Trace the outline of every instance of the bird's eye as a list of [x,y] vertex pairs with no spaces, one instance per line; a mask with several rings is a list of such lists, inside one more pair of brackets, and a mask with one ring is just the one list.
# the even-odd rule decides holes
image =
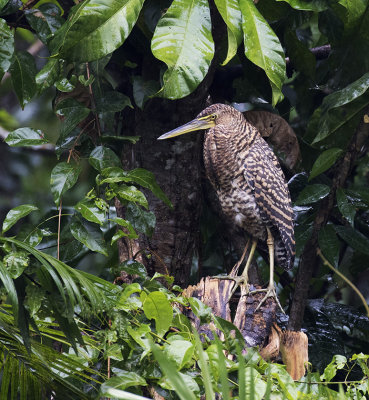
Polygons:
[[211,114],[213,115],[210,115],[209,119],[213,121],[216,120],[217,116],[216,114]]

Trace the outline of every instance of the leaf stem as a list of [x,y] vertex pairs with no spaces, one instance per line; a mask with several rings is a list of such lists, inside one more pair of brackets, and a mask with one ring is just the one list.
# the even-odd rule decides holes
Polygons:
[[327,266],[333,271],[351,287],[356,293],[359,297],[363,304],[366,311],[368,318],[369,316],[369,308],[367,303],[364,297],[357,287],[347,278],[344,275],[331,265],[329,261],[325,258],[320,249],[321,248],[317,248],[317,255],[322,259],[323,263]]

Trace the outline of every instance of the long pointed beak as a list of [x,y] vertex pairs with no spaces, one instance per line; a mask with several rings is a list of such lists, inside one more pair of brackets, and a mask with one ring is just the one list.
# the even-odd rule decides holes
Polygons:
[[161,140],[170,138],[181,135],[186,133],[195,131],[200,130],[205,130],[215,126],[215,124],[214,120],[199,119],[197,118],[193,120],[160,136],[157,140]]

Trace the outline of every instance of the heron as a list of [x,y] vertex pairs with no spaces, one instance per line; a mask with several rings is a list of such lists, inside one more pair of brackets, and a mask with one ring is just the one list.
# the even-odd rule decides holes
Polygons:
[[[204,163],[207,177],[215,190],[222,212],[229,221],[244,231],[253,239],[245,267],[240,277],[229,278],[236,281],[236,286],[243,285],[247,288],[247,293],[265,292],[265,295],[259,304],[257,309],[270,297],[274,298],[282,311],[276,292],[274,281],[274,262],[287,271],[293,267],[295,255],[294,218],[290,195],[285,177],[277,158],[257,129],[244,118],[243,114],[231,106],[223,104],[213,104],[199,113],[195,119],[160,136],[160,140],[172,138],[193,131],[205,131],[203,150]],[[267,288],[249,291],[248,278],[248,271],[258,243],[267,245],[269,257],[269,283]]]

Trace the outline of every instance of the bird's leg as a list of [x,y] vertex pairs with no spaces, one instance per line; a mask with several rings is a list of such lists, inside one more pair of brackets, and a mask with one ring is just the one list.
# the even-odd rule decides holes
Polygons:
[[[242,285],[245,289],[245,294],[249,294],[248,279],[248,272],[256,247],[257,243],[257,239],[253,239],[252,244],[248,258],[243,272],[240,276],[233,276],[225,277],[225,279],[230,279],[234,281],[235,282],[229,297],[228,302],[233,296],[238,287]],[[236,265],[237,267],[237,264],[241,264],[246,254],[247,249],[249,244],[249,241],[245,247],[243,254],[240,260]]]
[[265,289],[258,289],[251,292],[251,293],[266,292],[266,294],[257,307],[255,311],[257,311],[262,305],[269,297],[274,297],[280,309],[284,314],[284,311],[280,303],[276,293],[274,282],[274,239],[271,232],[269,228],[267,228],[267,235],[268,233],[267,243],[269,252],[270,274],[268,287]]

